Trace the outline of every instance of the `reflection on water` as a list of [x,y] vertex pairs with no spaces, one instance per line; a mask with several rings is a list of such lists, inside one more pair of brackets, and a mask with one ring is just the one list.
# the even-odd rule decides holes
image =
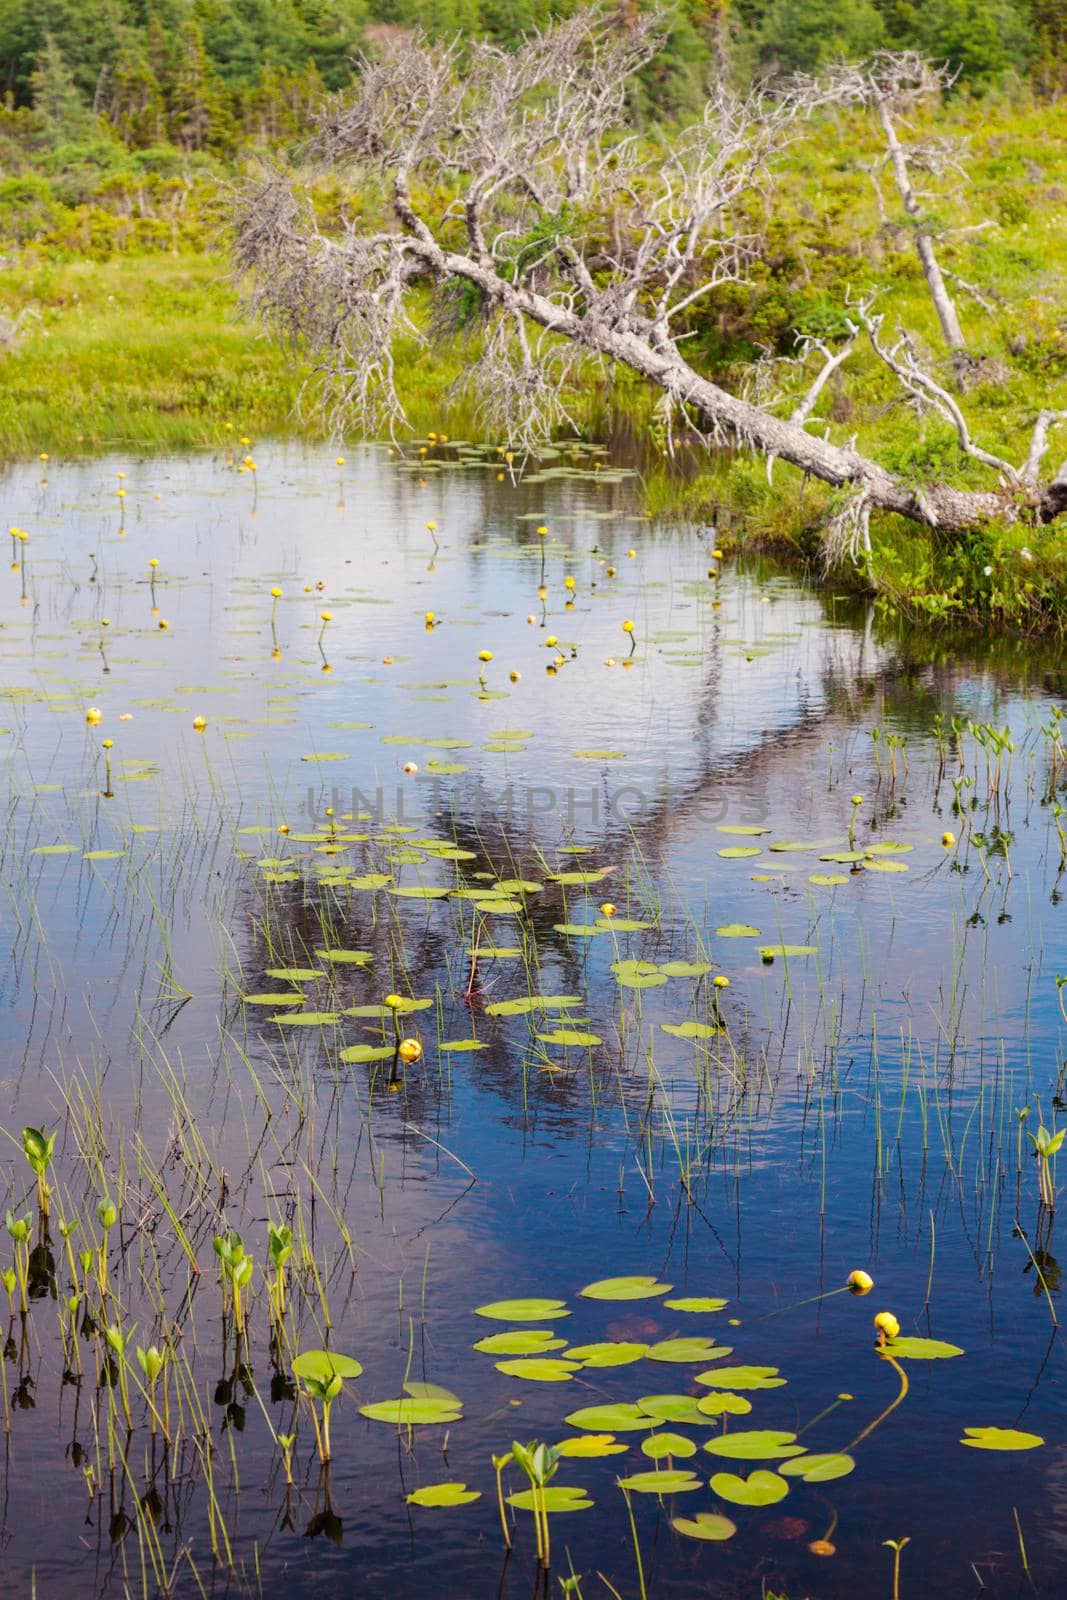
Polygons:
[[[631,1497],[649,1595],[889,1594],[892,1538],[906,1537],[903,1593],[1014,1595],[1024,1580],[1019,1532],[1039,1592],[1062,1587],[1063,1393],[1058,1246],[1028,1136],[1054,1124],[1061,1104],[1063,938],[1058,654],[1014,641],[909,638],[852,600],[816,592],[759,560],[719,567],[712,530],[648,524],[626,472],[565,449],[520,481],[497,459],[451,446],[412,463],[366,448],[346,461],[257,444],[255,475],[204,457],[18,468],[5,479],[13,565],[0,605],[5,805],[2,1119],[15,1138],[3,1170],[13,1219],[36,1208],[17,1138],[26,1124],[58,1129],[51,1219],[27,1240],[27,1317],[15,1286],[5,1352],[9,1426],[1,1519],[12,1592],[207,1592],[523,1593],[533,1578],[533,1530],[522,1512],[506,1560],[491,1459],[515,1439],[566,1439],[568,1412],[655,1395],[707,1396],[708,1360],[574,1367],[561,1383],[523,1381],[471,1345],[511,1325],[474,1316],[474,1307],[520,1295],[563,1300],[571,1315],[541,1319],[565,1345],[710,1336],[727,1363],[779,1368],[787,1384],[755,1392],[726,1430],[781,1429],[818,1453],[855,1447],[856,1471],[821,1483],[788,1476],[788,1499],[748,1508],[707,1489],[719,1470],[775,1469],[777,1459],[683,1456],[698,1492]],[[619,1478],[662,1465],[623,1431],[626,1454],[562,1462],[557,1482],[587,1488],[592,1509],[551,1519],[556,1572],[581,1574],[581,1594],[637,1593],[639,1577]],[[291,1374],[292,1350],[329,1344],[364,1364],[333,1414],[333,1460],[323,1468]],[[866,1434],[897,1393],[894,1371],[872,1352],[871,1314],[882,1309],[966,1355],[908,1364],[908,1397]],[[461,1421],[398,1434],[357,1407],[401,1394],[404,1382],[440,1385],[464,1401]],[[236,1228],[255,1259],[247,1339],[222,1312],[212,1238]],[[289,1224],[295,1240],[284,1329],[268,1313],[267,1221]],[[655,1274],[673,1293],[612,1304],[579,1297],[583,1284],[623,1274]],[[1018,1428],[1047,1442],[1012,1455],[961,1446],[970,1427]],[[154,1341],[169,1352],[167,1427],[133,1351]],[[419,1486],[464,1481],[482,1498],[449,1510],[406,1503]],[[725,1511],[738,1529],[725,1543],[688,1539],[671,1519]],[[423,1053],[407,1065],[393,1049],[392,993],[425,1004],[396,1018]],[[101,1295],[98,1203],[118,1201]],[[869,1298],[833,1293],[858,1266],[876,1279]],[[715,1313],[671,1308],[668,1298],[725,1299]],[[701,1445],[725,1426],[669,1424]],[[126,1361],[102,1333],[106,1314],[127,1342]],[[295,1433],[290,1484],[276,1436]]]

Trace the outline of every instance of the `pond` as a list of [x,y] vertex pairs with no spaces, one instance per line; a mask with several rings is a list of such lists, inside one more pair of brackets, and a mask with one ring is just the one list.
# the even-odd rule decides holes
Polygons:
[[[6,766],[2,986],[6,1324],[2,1541],[8,1594],[510,1595],[788,1597],[1060,1593],[1067,1578],[1067,1459],[1053,1148],[1064,1069],[1064,660],[1051,646],[957,635],[930,641],[762,559],[720,560],[714,530],[645,519],[635,474],[599,451],[561,446],[524,473],[500,453],[432,439],[404,455],[368,445],[346,455],[265,441],[213,456],[30,463],[4,477],[12,559],[0,602],[0,756]],[[500,1464],[514,1441],[565,1447],[562,1456]]]

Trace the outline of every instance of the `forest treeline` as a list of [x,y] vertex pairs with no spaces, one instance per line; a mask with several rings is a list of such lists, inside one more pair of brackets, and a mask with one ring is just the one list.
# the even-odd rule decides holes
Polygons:
[[[299,135],[323,89],[339,89],[352,77],[358,52],[378,49],[400,30],[420,27],[433,36],[486,37],[507,46],[528,30],[580,7],[584,0],[6,0],[0,11],[0,167],[10,174],[55,148],[104,140],[136,151],[165,146],[229,158],[249,143],[280,143]],[[1040,95],[1054,95],[1067,86],[1067,0],[815,0],[678,0],[662,50],[642,78],[638,115],[670,118],[687,114],[701,102],[710,71],[726,66],[736,78],[815,68],[834,56],[862,57],[881,47],[912,48],[953,64],[961,91],[979,95],[1010,78],[1028,80]],[[643,0],[618,0],[621,25]]]

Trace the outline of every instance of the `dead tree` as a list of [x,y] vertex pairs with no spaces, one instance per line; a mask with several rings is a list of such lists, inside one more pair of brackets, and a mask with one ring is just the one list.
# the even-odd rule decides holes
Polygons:
[[[955,79],[950,67],[931,64],[919,52],[878,52],[868,63],[837,66],[828,79],[843,99],[868,105],[877,114],[885,140],[885,153],[881,161],[867,169],[875,186],[881,216],[888,220],[878,180],[879,169],[889,168],[911,226],[916,250],[946,343],[954,350],[962,352],[966,347],[955,304],[948,290],[934,244],[939,232],[928,208],[947,197],[945,185],[958,187],[966,177],[956,145],[948,139],[902,142],[899,131],[909,114],[924,101],[939,100]],[[937,184],[933,190],[917,187],[916,174]],[[978,292],[961,281],[961,285],[982,302]]]
[[[239,198],[234,255],[254,309],[283,335],[314,354],[337,422],[379,433],[405,425],[391,354],[399,332],[427,339],[459,325],[478,327],[480,353],[466,372],[491,426],[517,450],[534,447],[567,420],[567,382],[589,358],[630,368],[664,391],[666,401],[715,444],[740,443],[838,489],[830,542],[863,551],[872,510],[889,511],[953,535],[995,518],[1049,521],[1067,509],[1067,462],[1051,482],[1040,475],[1051,430],[1067,413],[1045,410],[1034,421],[1031,447],[1019,465],[992,456],[975,445],[955,403],[920,373],[917,356],[875,340],[875,351],[914,404],[951,419],[962,451],[993,474],[986,490],[907,481],[815,424],[811,406],[841,354],[828,348],[809,390],[783,414],[712,382],[685,358],[686,317],[724,285],[743,281],[761,243],[752,229],[752,196],[770,184],[778,156],[821,100],[840,100],[839,87],[799,81],[740,97],[720,88],[696,124],[660,142],[638,138],[624,125],[625,83],[656,50],[656,21],[642,12],[623,29],[606,14],[586,11],[530,38],[512,54],[481,43],[465,49],[406,39],[384,60],[364,62],[353,90],[329,103],[309,153],[309,174],[273,173],[251,183]],[[352,184],[353,208],[340,226],[320,228],[309,188],[323,168]],[[413,321],[412,295],[432,284],[437,312],[430,336]]]

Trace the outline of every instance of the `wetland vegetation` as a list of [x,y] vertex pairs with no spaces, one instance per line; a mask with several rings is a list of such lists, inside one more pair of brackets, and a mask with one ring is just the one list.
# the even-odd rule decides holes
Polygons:
[[[1062,399],[1062,121],[1053,8],[989,0],[939,14],[952,82],[905,52],[938,48],[908,8],[856,3],[818,40],[819,6],[680,7],[668,23],[562,6],[564,32],[520,39],[543,15],[438,8],[421,45],[403,6],[223,4],[42,8],[0,21],[11,102],[2,115],[14,246],[0,281],[9,319],[0,404],[9,567],[0,590],[0,850],[2,1561],[12,1595],[129,1597],[574,1595],[580,1600],[836,1600],[1061,1594],[1065,1381],[1057,1220],[1067,1088],[1067,700],[1055,443]],[[898,126],[947,214],[890,200]],[[708,387],[659,405],[655,387],[679,350]],[[669,221],[684,185],[706,209],[704,254]],[[752,98],[744,84],[759,63],[804,74]],[[648,321],[657,294],[686,322],[677,346]],[[927,523],[964,496],[982,512],[961,531]],[[727,53],[735,88],[701,109]],[[451,46],[456,26],[506,47]],[[350,85],[349,50],[372,50]]]

